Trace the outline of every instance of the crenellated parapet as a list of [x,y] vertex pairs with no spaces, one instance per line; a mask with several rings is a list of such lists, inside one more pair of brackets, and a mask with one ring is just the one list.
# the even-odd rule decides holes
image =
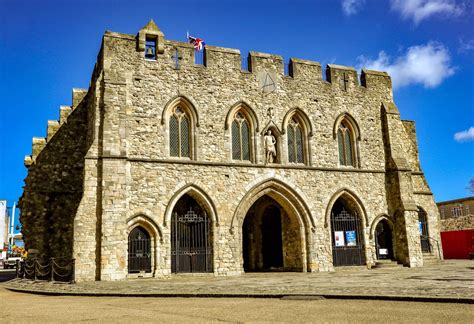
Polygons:
[[73,88],[72,91],[72,106],[68,106],[62,105],[59,109],[59,120],[48,120],[47,124],[47,128],[46,137],[34,137],[32,141],[32,155],[26,155],[24,159],[24,164],[27,168],[34,164],[37,158],[41,152],[47,145],[58,131],[63,124],[67,122],[67,118],[75,108],[79,105],[86,95],[88,90],[87,89]]
[[[272,73],[290,82],[310,82],[315,83],[323,81],[344,91],[350,91],[361,88],[382,92],[387,100],[391,99],[392,85],[390,77],[386,72],[382,72],[364,69],[359,73],[354,67],[331,64],[327,65],[324,71],[319,62],[315,61],[292,58],[287,62],[279,55],[250,51],[246,58],[242,56],[240,50],[237,49],[206,45],[204,49],[204,62],[196,65],[195,58],[196,53],[193,46],[189,43],[165,39],[164,35],[152,20],[139,31],[136,37],[129,35],[109,32],[105,33],[115,42],[125,41],[136,42],[136,51],[145,59],[144,53],[147,41],[155,41],[155,50],[156,56],[148,61],[166,62],[177,69],[196,67],[203,67],[203,74],[207,68],[210,74],[214,74],[216,70],[234,73],[249,73],[258,74],[264,72]],[[244,60],[248,64],[241,65]],[[285,65],[289,66],[285,71]]]

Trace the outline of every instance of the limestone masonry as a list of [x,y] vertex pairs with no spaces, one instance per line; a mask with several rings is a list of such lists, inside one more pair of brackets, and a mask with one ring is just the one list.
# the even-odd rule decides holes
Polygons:
[[[73,89],[72,106],[60,106],[60,121],[48,121],[47,138],[33,138],[32,155],[25,158],[28,174],[20,204],[24,238],[27,249],[37,250],[41,258],[60,257],[75,258],[75,281],[114,280],[139,277],[167,277],[173,273],[208,272],[217,275],[237,275],[249,271],[332,271],[346,265],[375,265],[379,259],[387,259],[411,267],[421,267],[425,258],[439,257],[439,213],[420,166],[414,121],[403,121],[393,100],[390,76],[383,72],[363,70],[359,79],[355,68],[328,64],[324,75],[320,63],[291,58],[286,76],[282,56],[249,52],[247,69],[242,69],[240,50],[209,46],[204,47],[204,64],[195,64],[196,52],[191,44],[167,40],[152,20],[136,36],[110,32],[105,32],[88,89]],[[270,149],[270,143],[274,143],[274,156]],[[274,161],[266,160],[269,152]]]

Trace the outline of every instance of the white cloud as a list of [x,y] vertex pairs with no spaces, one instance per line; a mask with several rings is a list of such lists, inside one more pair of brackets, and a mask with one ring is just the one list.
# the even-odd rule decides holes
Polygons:
[[464,131],[458,132],[454,134],[454,139],[459,142],[474,140],[474,127],[470,127],[469,129]]
[[341,5],[342,5],[342,9],[345,15],[349,16],[357,13],[361,9],[365,2],[365,0],[342,0]]
[[474,40],[467,40],[467,41],[461,38],[460,40],[459,38],[459,45],[458,50],[460,53],[464,53],[474,50]]
[[419,24],[423,20],[428,18],[433,15],[456,16],[460,15],[462,12],[461,6],[456,4],[454,0],[391,0],[391,6],[393,10],[397,11],[401,14],[403,18],[412,19],[415,24]]
[[426,43],[428,44],[410,47],[405,54],[393,59],[383,51],[379,52],[378,58],[374,60],[362,56],[358,57],[359,67],[368,69],[388,72],[392,79],[393,87],[397,88],[414,84],[421,84],[426,88],[433,88],[439,85],[442,81],[455,73],[455,69],[451,64],[451,59],[448,49],[439,43],[433,42]]

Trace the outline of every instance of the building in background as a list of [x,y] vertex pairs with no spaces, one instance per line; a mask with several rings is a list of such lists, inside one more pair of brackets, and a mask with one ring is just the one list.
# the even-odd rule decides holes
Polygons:
[[469,197],[436,203],[439,209],[441,220],[441,236],[444,255],[445,259],[463,259],[474,258],[474,196]]
[[1,249],[0,258],[0,265],[2,265],[3,261],[6,257],[6,255],[8,247],[8,229],[9,219],[7,211],[7,201],[5,200],[0,200],[0,251]]

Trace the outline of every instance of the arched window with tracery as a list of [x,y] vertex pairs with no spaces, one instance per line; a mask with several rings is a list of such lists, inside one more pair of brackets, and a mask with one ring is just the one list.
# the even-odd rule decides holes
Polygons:
[[300,121],[296,117],[292,117],[289,122],[287,128],[288,157],[288,161],[291,163],[304,163],[304,153],[303,132],[302,125]]
[[351,127],[347,123],[344,119],[340,124],[337,131],[338,146],[339,154],[339,161],[340,165],[347,166],[356,166],[355,159],[354,145],[354,141]]
[[170,156],[175,157],[191,157],[191,132],[190,128],[191,126],[190,119],[185,110],[179,106],[174,108],[173,112],[170,117],[169,121],[170,149]]
[[232,129],[232,160],[250,161],[250,127],[249,122],[245,116],[239,111],[237,111],[232,122],[231,131]]

